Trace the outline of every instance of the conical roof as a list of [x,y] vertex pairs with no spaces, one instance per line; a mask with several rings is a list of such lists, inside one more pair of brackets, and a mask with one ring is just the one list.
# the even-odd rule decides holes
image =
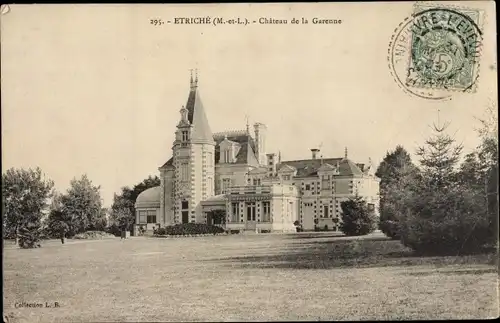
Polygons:
[[192,126],[191,139],[194,141],[201,141],[213,143],[213,135],[209,125],[203,105],[199,94],[199,90],[197,86],[192,86],[187,101],[186,108],[188,111],[188,120]]

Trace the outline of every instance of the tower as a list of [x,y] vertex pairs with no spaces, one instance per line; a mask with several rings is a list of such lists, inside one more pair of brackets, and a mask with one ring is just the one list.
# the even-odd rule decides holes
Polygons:
[[189,96],[186,105],[180,109],[180,120],[178,124],[173,145],[173,165],[175,169],[173,193],[174,215],[175,223],[204,222],[201,206],[202,201],[214,195],[215,157],[215,143],[198,90],[198,73],[194,79],[191,73]]

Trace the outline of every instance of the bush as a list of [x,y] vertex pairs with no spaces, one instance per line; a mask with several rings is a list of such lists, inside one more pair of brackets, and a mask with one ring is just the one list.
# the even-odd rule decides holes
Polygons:
[[345,235],[350,236],[356,236],[369,234],[375,230],[377,219],[375,213],[369,209],[367,204],[360,196],[355,196],[355,197],[341,203],[342,213],[342,222],[340,228]]
[[41,247],[41,236],[42,234],[40,224],[36,223],[29,223],[19,229],[19,246],[24,249]]
[[102,239],[107,238],[114,237],[114,235],[101,231],[87,231],[87,232],[76,234],[74,237],[74,239]]
[[166,235],[166,229],[163,227],[156,229],[154,233],[156,235]]
[[114,224],[111,224],[113,225],[107,227],[105,230],[105,232],[113,235],[120,238],[122,230],[118,225]]
[[384,234],[392,239],[396,240],[400,240],[400,225],[399,221],[387,220],[383,221],[381,220],[379,224],[379,228]]
[[163,228],[159,228],[156,232],[156,235],[185,235],[206,234],[216,234],[225,232],[223,228],[216,226],[206,224],[198,223],[187,223],[183,224],[177,224]]
[[489,233],[491,224],[484,208],[484,201],[471,190],[463,187],[437,190],[426,195],[421,193],[414,199],[409,201],[409,209],[401,221],[401,240],[404,245],[414,249],[417,253],[446,254],[458,255],[481,251],[491,240]]

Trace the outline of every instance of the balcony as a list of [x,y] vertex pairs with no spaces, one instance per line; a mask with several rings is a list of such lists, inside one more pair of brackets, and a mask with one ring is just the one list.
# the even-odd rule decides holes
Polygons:
[[233,195],[240,194],[270,194],[272,190],[270,186],[264,185],[250,185],[246,186],[235,186],[231,187],[226,190],[228,194],[235,194]]

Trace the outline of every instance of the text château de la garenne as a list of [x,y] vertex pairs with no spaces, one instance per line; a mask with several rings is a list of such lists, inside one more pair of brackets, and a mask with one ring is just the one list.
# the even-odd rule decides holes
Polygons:
[[[263,24],[303,24],[307,23],[318,24],[341,24],[343,20],[337,19],[329,19],[319,18],[315,17],[311,19],[304,18],[284,19],[279,19],[262,17],[257,20],[253,20],[254,23]],[[211,24],[215,19],[221,21],[225,21],[221,18],[214,18],[207,16],[205,17],[193,17],[189,18],[183,17],[177,17],[173,19],[174,24]]]

